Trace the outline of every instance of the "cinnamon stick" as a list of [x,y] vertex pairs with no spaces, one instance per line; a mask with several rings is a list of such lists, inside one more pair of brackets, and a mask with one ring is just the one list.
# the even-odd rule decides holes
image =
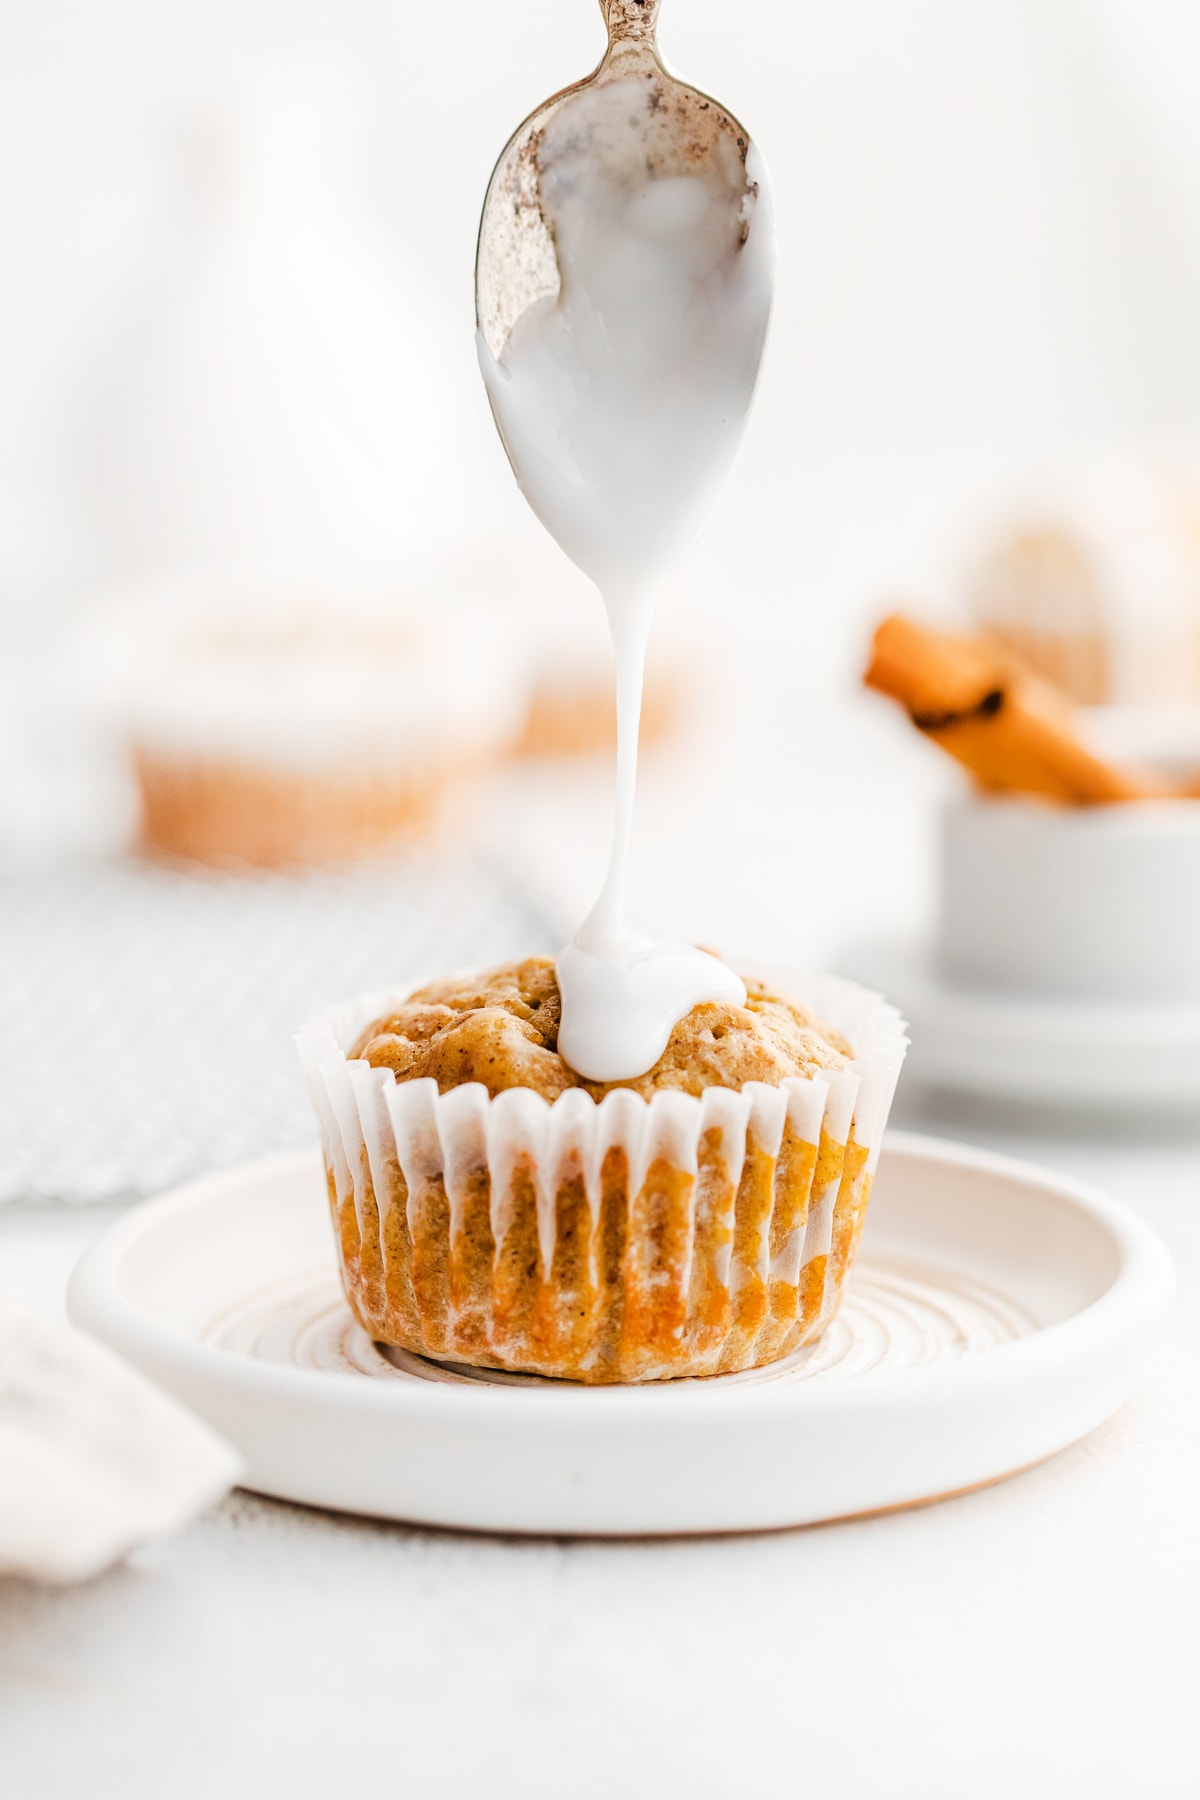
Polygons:
[[923,627],[903,614],[887,617],[876,631],[864,684],[903,703],[916,727],[964,766],[983,789],[1042,795],[1072,805],[1102,804],[1146,797],[1165,791],[1148,779],[1108,763],[1081,743],[1072,708],[1062,695],[1030,672],[1003,646],[984,636],[954,636]]

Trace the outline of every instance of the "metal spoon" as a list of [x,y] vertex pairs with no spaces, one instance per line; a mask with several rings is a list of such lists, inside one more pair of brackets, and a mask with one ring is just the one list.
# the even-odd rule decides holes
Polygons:
[[491,355],[499,361],[516,323],[530,307],[559,294],[560,276],[553,234],[542,207],[539,149],[548,122],[588,89],[632,77],[639,85],[642,111],[637,132],[617,139],[597,137],[589,153],[623,164],[617,173],[626,174],[632,145],[644,163],[640,172],[644,181],[704,173],[706,167],[717,163],[725,180],[738,164],[747,201],[746,218],[750,220],[763,175],[751,166],[755,155],[747,129],[714,99],[677,79],[663,64],[656,43],[656,27],[660,0],[599,0],[610,38],[605,55],[593,74],[549,99],[526,119],[506,145],[493,171],[483,206],[476,259],[476,313],[478,329]]
[[624,926],[644,660],[657,589],[697,540],[734,455],[754,390],[773,292],[774,238],[762,173],[745,129],[711,98],[675,79],[660,61],[654,36],[659,0],[601,0],[610,41],[594,75],[550,99],[516,131],[493,170],[481,221],[475,278],[480,365],[499,433],[527,501],[567,555],[596,583],[606,607],[614,649],[618,733],[613,846],[607,878],[596,904],[556,964],[563,1003],[560,1047],[577,1068],[602,1081],[641,1073],[658,1058],[676,1021],[697,1002],[745,995],[739,978],[702,952],[635,937]]

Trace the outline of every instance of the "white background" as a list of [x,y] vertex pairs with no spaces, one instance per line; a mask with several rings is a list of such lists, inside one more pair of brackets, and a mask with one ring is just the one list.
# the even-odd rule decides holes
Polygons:
[[[1196,1190],[1195,1151],[1057,1138],[1021,1146],[1117,1190],[1159,1224],[1179,1261],[1184,1296],[1171,1347],[1140,1398],[1103,1432],[1045,1468],[988,1493],[890,1520],[743,1541],[621,1546],[503,1543],[326,1519],[247,1498],[91,1588],[60,1595],[0,1584],[0,1786],[17,1800],[96,1796],[540,1794],[922,1796],[1181,1796],[1195,1792]],[[637,923],[803,961],[825,958],[860,928],[919,915],[928,902],[929,803],[944,775],[892,717],[853,692],[871,615],[908,583],[935,582],[971,509],[1013,474],[1099,450],[1195,438],[1200,418],[1200,11],[1188,0],[665,0],[661,38],[669,59],[746,119],[774,170],[782,257],[776,321],[745,450],[707,538],[675,581],[665,611],[718,646],[720,680],[704,700],[703,730],[645,772],[633,888]],[[494,156],[522,114],[596,60],[602,36],[593,0],[41,0],[0,8],[0,831],[24,832],[20,775],[35,735],[22,709],[79,614],[152,561],[156,467],[129,447],[125,404],[154,324],[204,272],[207,186],[227,118],[287,66],[339,70],[360,133],[353,186],[402,263],[407,316],[435,317],[436,355],[411,347],[414,396],[436,372],[442,400],[392,408],[398,529],[500,524],[538,555],[472,367],[471,264],[478,207]],[[600,771],[544,775],[500,796],[492,824],[507,853],[570,914],[599,883],[608,780]],[[56,1307],[69,1261],[97,1219],[3,1220],[5,1284]],[[563,599],[594,604],[567,571]]]
[[[882,707],[853,699],[870,620],[898,595],[936,598],[978,513],[1014,474],[1200,436],[1200,133],[1192,100],[1200,67],[1200,15],[1184,0],[855,0],[832,7],[778,0],[667,0],[660,33],[669,58],[748,121],[774,171],[782,252],[778,302],[758,400],[742,456],[710,530],[663,600],[664,627],[704,636],[723,681],[698,704],[703,729],[644,785],[632,899],[641,924],[818,960],[881,914],[915,917],[926,903],[925,862],[901,855],[924,830],[925,797],[945,776]],[[20,783],[22,767],[58,781],[65,741],[45,672],[76,619],[115,585],[204,551],[217,560],[245,547],[347,560],[361,546],[353,495],[293,465],[293,423],[281,401],[321,375],[353,385],[364,427],[359,486],[383,469],[368,541],[500,527],[581,613],[597,608],[588,587],[541,542],[503,462],[473,364],[471,266],[478,207],[493,157],[529,107],[596,60],[603,32],[592,0],[204,4],[42,3],[0,6],[5,52],[0,91],[0,835],[23,849],[54,808]],[[253,123],[281,79],[309,83],[315,123],[267,203],[301,211],[323,165],[345,158],[335,188],[396,262],[369,343],[338,331],[340,245],[322,259],[319,232],[295,308],[287,288],[264,295],[267,338],[278,316],[278,382],[257,400],[255,352],[198,375],[204,398],[161,382],[151,355],[157,334],[209,279]],[[495,825],[511,856],[577,912],[598,884],[607,829],[606,774],[577,774],[506,799]],[[798,785],[816,782],[823,856],[797,921],[794,873],[777,837],[737,828],[755,810],[786,820]],[[285,327],[320,287],[312,333],[329,368],[312,369]]]
[[[810,544],[887,533],[886,555],[899,559],[919,494],[1100,445],[1192,433],[1200,403],[1200,163],[1191,97],[1200,48],[1200,22],[1186,0],[853,0],[835,7],[771,0],[666,0],[661,36],[670,59],[748,121],[775,172],[782,257],[778,310],[755,421],[706,557],[767,531],[794,578]],[[92,510],[120,407],[107,384],[129,354],[129,332],[172,298],[164,268],[186,278],[203,252],[204,206],[194,175],[220,159],[212,136],[232,95],[245,97],[283,65],[340,71],[359,141],[344,132],[361,190],[448,327],[440,353],[470,363],[470,261],[481,193],[497,149],[524,111],[597,58],[602,25],[590,0],[464,0],[443,6],[393,0],[225,3],[42,0],[37,7],[0,7],[5,44],[0,132],[0,452],[6,531],[0,542],[0,599],[9,609],[69,581],[76,588],[123,558]],[[452,402],[459,466],[490,470],[497,491],[457,493],[466,508],[504,503],[519,522],[480,394],[458,382]],[[884,518],[840,516],[866,492],[892,501]],[[423,420],[395,420],[417,474]]]

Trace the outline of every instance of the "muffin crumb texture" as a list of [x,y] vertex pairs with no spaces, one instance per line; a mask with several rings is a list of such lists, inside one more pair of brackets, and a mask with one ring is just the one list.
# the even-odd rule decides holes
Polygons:
[[511,1088],[528,1088],[551,1103],[569,1089],[580,1088],[599,1101],[618,1087],[646,1097],[670,1089],[697,1097],[713,1086],[739,1090],[749,1081],[775,1086],[787,1079],[845,1068],[852,1051],[845,1039],[803,1007],[758,980],[748,980],[746,1005],[699,1004],[675,1026],[661,1059],[642,1076],[614,1083],[589,1082],[573,1070],[557,1052],[561,1004],[552,958],[534,957],[467,978],[438,980],[417,990],[395,1009],[369,1026],[349,1053],[377,1068],[390,1068],[399,1082],[432,1077],[442,1093],[467,1083],[482,1083],[492,1097]]
[[[702,1003],[677,1024],[659,1061],[646,1074],[622,1083],[585,1082],[559,1055],[560,996],[551,959],[533,958],[480,973],[449,977],[416,990],[356,1037],[314,1042],[310,1066],[323,1089],[329,1195],[345,1293],[361,1325],[377,1341],[450,1362],[595,1383],[636,1382],[723,1374],[777,1361],[816,1336],[833,1316],[858,1242],[869,1192],[875,1106],[857,1112],[874,1039],[866,1024],[867,1064],[854,1059],[846,1040],[807,1009],[759,980],[749,983],[745,1006]],[[347,1057],[364,1075],[363,1062],[396,1081],[347,1079]]]

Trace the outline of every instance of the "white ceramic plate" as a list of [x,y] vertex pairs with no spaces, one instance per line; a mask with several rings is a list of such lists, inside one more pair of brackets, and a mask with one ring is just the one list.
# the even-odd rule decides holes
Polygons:
[[905,1076],[940,1089],[990,1100],[1136,1115],[1179,1114],[1200,1108],[1200,1004],[1096,1002],[985,992],[949,984],[938,975],[927,952],[915,944],[883,942],[860,945],[840,959],[840,967],[856,980],[887,993],[908,1019],[913,1042]]
[[925,1501],[997,1479],[1046,1457],[1093,1429],[1125,1401],[1168,1309],[1173,1283],[1167,1253],[1145,1223],[1105,1196],[1032,1166],[932,1140],[893,1134],[882,1155],[863,1251],[839,1317],[818,1345],[771,1369],[709,1380],[601,1390],[443,1368],[400,1353],[386,1358],[352,1321],[337,1284],[321,1163],[316,1152],[271,1159],[190,1184],[127,1215],[88,1252],[71,1279],[69,1313],[205,1417],[243,1454],[247,1486],[287,1499],[375,1516],[489,1530],[577,1534],[632,1534],[744,1530],[807,1523]]

